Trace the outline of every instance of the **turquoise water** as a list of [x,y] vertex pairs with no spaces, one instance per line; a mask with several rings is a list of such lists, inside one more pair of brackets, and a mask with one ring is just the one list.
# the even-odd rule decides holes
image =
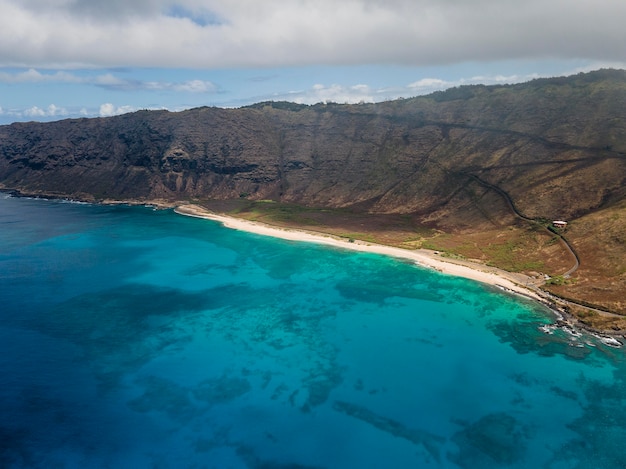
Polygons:
[[295,468],[626,468],[626,366],[623,349],[613,349],[586,337],[576,339],[558,331],[550,336],[537,328],[551,321],[550,313],[542,307],[467,280],[446,276],[386,257],[279,240],[225,229],[216,223],[140,207],[108,207],[0,197],[0,467],[71,468]]

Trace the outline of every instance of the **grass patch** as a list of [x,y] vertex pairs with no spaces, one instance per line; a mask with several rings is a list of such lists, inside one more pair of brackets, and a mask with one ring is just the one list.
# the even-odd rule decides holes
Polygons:
[[445,249],[441,247],[442,246],[438,244],[432,240],[427,240],[423,242],[422,243],[422,248],[431,250],[436,251],[446,251]]
[[445,248],[435,242],[432,242],[432,240],[427,240],[422,243],[422,248],[437,251],[442,257],[446,258],[462,260],[466,260],[468,258],[455,250]]
[[236,214],[249,220],[262,221],[272,224],[284,224],[314,226],[320,225],[319,222],[309,215],[316,211],[303,206],[278,203],[272,200],[259,200],[257,201],[251,201],[229,211],[230,214]]
[[575,283],[575,279],[569,278],[565,278],[565,277],[561,275],[557,275],[549,278],[545,283],[547,285],[558,285],[556,286],[564,285],[568,285],[574,283]]
[[422,248],[436,251],[447,252],[453,252],[454,250],[447,245],[451,237],[448,233],[438,232],[433,236],[428,239],[425,239],[422,243]]
[[467,257],[461,254],[456,253],[449,251],[445,251],[441,252],[441,257],[447,258],[461,260],[465,260],[468,258]]
[[374,243],[378,244],[376,237],[369,233],[364,233],[352,232],[350,233],[343,233],[339,234],[340,237],[347,238],[349,242],[353,242],[358,239],[359,240],[367,242]]
[[560,239],[558,236],[553,236],[546,244],[547,246],[551,246],[558,243]]
[[531,260],[525,259],[524,251],[519,244],[511,240],[509,240],[501,244],[489,244],[481,249],[489,259],[487,265],[501,268],[508,271],[515,272],[534,270],[541,270],[544,266],[543,262],[539,260]]

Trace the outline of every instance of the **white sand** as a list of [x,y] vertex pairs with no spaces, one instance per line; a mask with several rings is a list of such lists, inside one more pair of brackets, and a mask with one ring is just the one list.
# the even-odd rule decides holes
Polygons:
[[463,277],[491,285],[497,286],[528,297],[541,301],[541,297],[537,293],[533,287],[533,279],[524,275],[511,273],[479,264],[466,261],[458,261],[441,257],[436,252],[424,249],[410,250],[383,245],[368,243],[356,240],[353,242],[330,235],[325,236],[304,231],[274,227],[264,224],[222,215],[218,215],[196,205],[181,205],[174,210],[179,214],[218,221],[228,228],[289,240],[322,244],[344,249],[374,253],[410,260],[421,266],[431,268],[446,274]]

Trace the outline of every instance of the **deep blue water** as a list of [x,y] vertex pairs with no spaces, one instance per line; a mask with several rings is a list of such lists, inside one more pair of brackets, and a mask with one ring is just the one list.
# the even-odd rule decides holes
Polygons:
[[226,229],[215,223],[142,207],[84,205],[0,196],[0,467],[31,468],[293,468],[626,468],[626,364],[623,350],[607,347],[589,337],[573,338],[558,330],[550,336],[537,328],[551,321],[549,310],[473,282],[444,275],[389,258],[273,239]]

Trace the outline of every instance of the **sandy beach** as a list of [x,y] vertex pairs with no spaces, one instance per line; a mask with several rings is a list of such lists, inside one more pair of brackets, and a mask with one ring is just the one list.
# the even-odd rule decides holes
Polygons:
[[410,250],[389,246],[369,243],[357,240],[353,242],[330,235],[322,235],[299,230],[275,227],[264,224],[222,215],[215,214],[199,206],[190,204],[178,206],[175,210],[177,214],[213,220],[221,223],[228,228],[289,240],[322,244],[338,248],[380,254],[413,261],[420,266],[433,269],[446,274],[467,278],[504,289],[542,302],[542,298],[532,287],[533,279],[522,274],[517,274],[475,263],[441,257],[437,252],[423,249]]

